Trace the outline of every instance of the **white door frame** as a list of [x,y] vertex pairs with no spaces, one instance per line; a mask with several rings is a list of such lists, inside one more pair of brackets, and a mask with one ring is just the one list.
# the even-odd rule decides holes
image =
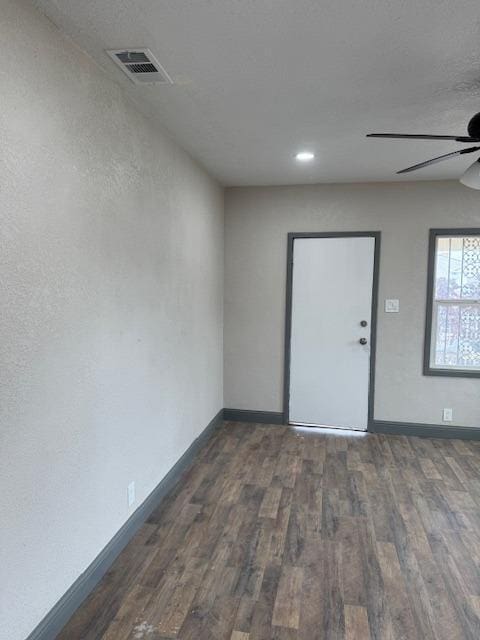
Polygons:
[[284,374],[284,388],[283,409],[284,423],[290,424],[289,407],[290,381],[291,337],[292,313],[293,256],[295,238],[333,238],[356,237],[373,237],[375,240],[371,319],[370,358],[368,401],[368,424],[367,431],[369,431],[373,422],[375,379],[376,345],[378,296],[381,233],[377,231],[362,231],[358,232],[308,232],[288,233],[287,254],[286,312],[285,323]]

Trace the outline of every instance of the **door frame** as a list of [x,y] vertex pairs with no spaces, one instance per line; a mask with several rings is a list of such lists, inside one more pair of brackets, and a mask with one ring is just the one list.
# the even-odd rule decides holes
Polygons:
[[283,415],[285,424],[289,424],[290,384],[291,338],[292,314],[293,259],[294,243],[295,239],[308,238],[334,238],[357,237],[373,237],[375,241],[374,252],[374,261],[372,291],[371,324],[369,382],[368,393],[368,408],[367,431],[369,431],[374,418],[374,404],[375,382],[377,326],[380,255],[381,231],[356,231],[354,232],[294,232],[288,233],[287,240],[286,302],[284,356]]

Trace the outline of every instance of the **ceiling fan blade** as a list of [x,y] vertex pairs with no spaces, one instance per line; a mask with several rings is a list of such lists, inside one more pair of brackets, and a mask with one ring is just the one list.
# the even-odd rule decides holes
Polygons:
[[480,151],[480,147],[477,146],[459,150],[446,154],[440,156],[417,164],[406,168],[397,172],[397,174],[401,174],[414,171],[421,168],[434,164],[453,157],[465,154],[472,153],[476,151]]
[[420,134],[408,134],[386,133],[370,133],[365,137],[379,138],[402,139],[434,140],[450,140],[460,142],[480,142],[480,138],[475,138],[468,136],[456,136]]

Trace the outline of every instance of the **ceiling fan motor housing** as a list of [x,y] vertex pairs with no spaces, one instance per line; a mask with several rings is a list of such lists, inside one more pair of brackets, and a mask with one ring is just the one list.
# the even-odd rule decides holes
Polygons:
[[472,117],[468,124],[468,134],[473,138],[480,138],[480,112],[479,112]]

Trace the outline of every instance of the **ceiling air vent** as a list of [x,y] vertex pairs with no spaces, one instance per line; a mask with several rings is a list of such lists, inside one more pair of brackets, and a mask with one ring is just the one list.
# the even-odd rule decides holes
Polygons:
[[107,50],[108,54],[112,59],[135,84],[149,84],[156,83],[173,84],[172,80],[167,73],[155,58],[149,49],[145,48],[140,48],[136,49]]

